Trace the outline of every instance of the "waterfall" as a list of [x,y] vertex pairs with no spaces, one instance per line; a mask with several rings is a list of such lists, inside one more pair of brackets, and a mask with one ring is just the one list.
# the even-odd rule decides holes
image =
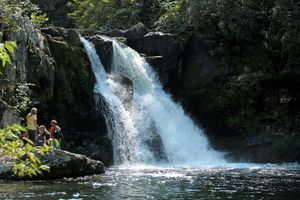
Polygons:
[[[164,91],[155,71],[151,67],[138,53],[129,47],[124,45],[120,45],[117,41],[111,39],[105,38],[107,40],[111,40],[113,44],[113,61],[110,74],[106,72],[100,60],[92,43],[83,38],[81,38],[91,63],[96,79],[94,90],[95,95],[101,103],[102,111],[105,116],[108,128],[108,134],[112,141],[114,150],[114,160],[115,164],[151,164],[166,163],[176,166],[186,166],[215,165],[225,162],[221,153],[215,151],[210,148],[208,141],[201,129],[194,124],[190,117],[186,115],[182,107],[174,102],[169,94]],[[133,91],[132,102],[127,102],[127,93],[126,84],[122,84],[122,81],[118,81],[118,77],[128,78],[132,81]]]

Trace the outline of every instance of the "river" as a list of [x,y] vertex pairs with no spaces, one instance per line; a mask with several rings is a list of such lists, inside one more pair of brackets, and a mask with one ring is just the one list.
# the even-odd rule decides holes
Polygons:
[[300,166],[295,164],[273,165],[269,164],[265,165],[247,164],[229,164],[224,167],[185,168],[140,166],[136,167],[113,167],[106,169],[106,173],[102,175],[88,176],[75,179],[68,179],[48,181],[10,182],[4,181],[0,182],[0,199],[101,199],[297,199],[300,195]]

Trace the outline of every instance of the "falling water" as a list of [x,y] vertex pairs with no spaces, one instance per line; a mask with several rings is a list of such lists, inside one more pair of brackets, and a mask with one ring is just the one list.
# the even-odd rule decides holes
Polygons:
[[[164,91],[155,72],[147,62],[134,50],[113,40],[113,60],[111,73],[107,74],[92,44],[84,38],[81,38],[91,63],[96,79],[96,83],[94,89],[96,96],[100,95],[105,104],[103,111],[105,115],[108,128],[108,133],[113,142],[114,154],[114,160],[116,164],[155,164],[163,162],[176,166],[192,166],[215,165],[221,164],[225,162],[221,154],[211,149],[207,139],[202,132],[184,112],[183,108],[172,100],[171,96]],[[117,77],[125,77],[131,79],[133,86],[133,97],[130,107],[124,99],[128,99],[125,85],[120,82]]]

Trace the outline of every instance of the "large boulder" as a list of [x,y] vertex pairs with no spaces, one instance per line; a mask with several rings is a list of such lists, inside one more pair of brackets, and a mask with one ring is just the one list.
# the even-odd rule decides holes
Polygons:
[[66,177],[76,177],[88,175],[99,174],[104,173],[104,166],[102,162],[100,161],[90,159],[83,155],[71,153],[66,151],[58,150],[54,150],[53,152],[48,154],[43,158],[42,159],[42,163],[49,166],[50,168],[50,172],[40,176],[39,178],[54,179]]
[[[104,164],[100,161],[90,159],[83,155],[71,153],[69,152],[55,149],[40,159],[42,163],[50,167],[50,172],[45,172],[42,174],[31,178],[27,177],[24,179],[38,179],[42,180],[47,179],[59,179],[67,177],[76,177],[96,174],[100,174],[104,173]],[[10,170],[12,165],[12,163],[7,162],[7,160],[4,156],[0,156],[0,161],[1,165],[0,176],[1,179],[19,179],[12,175]]]

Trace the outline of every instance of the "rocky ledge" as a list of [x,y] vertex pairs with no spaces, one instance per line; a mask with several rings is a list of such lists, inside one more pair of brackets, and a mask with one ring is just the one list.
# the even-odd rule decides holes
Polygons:
[[[46,155],[41,159],[42,163],[50,167],[50,172],[45,172],[41,175],[31,178],[24,178],[27,179],[37,179],[41,180],[52,179],[58,179],[68,177],[76,177],[96,174],[100,174],[104,173],[104,166],[102,162],[97,160],[90,159],[83,155],[71,153],[71,152],[60,150],[54,150]],[[0,156],[0,179],[19,179],[12,175],[11,170],[11,163],[5,162],[5,159],[2,155],[2,159]]]

